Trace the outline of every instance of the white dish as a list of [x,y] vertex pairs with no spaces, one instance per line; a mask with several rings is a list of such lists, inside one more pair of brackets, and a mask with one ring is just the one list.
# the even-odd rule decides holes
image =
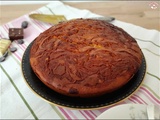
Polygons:
[[107,110],[100,115],[96,118],[97,120],[100,119],[145,119],[149,118],[147,116],[147,105],[137,104],[125,104],[123,105],[119,105],[111,108]]

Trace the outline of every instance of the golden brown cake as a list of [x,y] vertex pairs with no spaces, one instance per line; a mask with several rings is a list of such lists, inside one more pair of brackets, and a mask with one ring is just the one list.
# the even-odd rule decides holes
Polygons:
[[34,72],[43,83],[50,88],[58,93],[63,94],[68,96],[87,97],[97,96],[105,94],[114,91],[123,86],[128,82],[137,71],[141,65],[142,59],[142,52],[134,38],[132,37],[122,29],[104,21],[99,20],[85,19],[77,19],[58,24],[50,28],[44,32],[39,35],[35,40],[31,48],[30,55],[30,63],[32,68]]

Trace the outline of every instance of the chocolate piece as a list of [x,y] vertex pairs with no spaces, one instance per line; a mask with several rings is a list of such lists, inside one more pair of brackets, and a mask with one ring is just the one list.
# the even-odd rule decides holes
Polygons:
[[21,39],[16,41],[19,43],[17,44],[23,44],[25,42]]
[[13,47],[9,49],[11,50],[9,51],[13,52],[17,51],[17,48],[15,47]]
[[10,40],[14,41],[13,40],[23,39],[23,28],[9,28],[9,36]]
[[11,43],[11,41],[6,39],[1,39],[0,42],[0,57],[4,55],[4,54],[7,50]]
[[74,88],[70,88],[69,91],[70,94],[78,94],[78,90]]
[[6,51],[3,55],[3,57],[7,57],[8,55],[8,51]]
[[3,62],[5,59],[5,57],[3,56],[1,57],[0,58],[0,62]]
[[26,28],[28,27],[28,22],[27,21],[23,21],[21,25],[21,27],[25,29]]

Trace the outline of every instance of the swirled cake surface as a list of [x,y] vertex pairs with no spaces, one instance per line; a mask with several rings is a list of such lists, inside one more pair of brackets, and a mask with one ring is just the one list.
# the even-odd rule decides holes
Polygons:
[[114,91],[126,84],[132,77],[136,73],[140,66],[142,61],[142,53],[135,39],[122,29],[104,21],[99,20],[87,19],[77,19],[65,22],[53,26],[39,35],[35,40],[31,48],[30,55],[30,63],[32,68],[34,72],[43,83],[50,88],[58,93],[70,96],[86,97],[97,96]]

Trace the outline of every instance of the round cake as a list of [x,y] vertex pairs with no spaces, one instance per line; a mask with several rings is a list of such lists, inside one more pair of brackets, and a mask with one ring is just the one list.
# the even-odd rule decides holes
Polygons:
[[115,91],[123,86],[135,75],[139,68],[142,62],[142,53],[135,39],[132,37],[122,29],[111,24],[105,21],[100,20],[86,19],[76,19],[74,20],[66,21],[53,26],[39,35],[34,41],[30,51],[30,64],[34,72],[41,81],[47,86],[53,90],[61,94],[69,96],[84,97],[92,97],[101,95]]

